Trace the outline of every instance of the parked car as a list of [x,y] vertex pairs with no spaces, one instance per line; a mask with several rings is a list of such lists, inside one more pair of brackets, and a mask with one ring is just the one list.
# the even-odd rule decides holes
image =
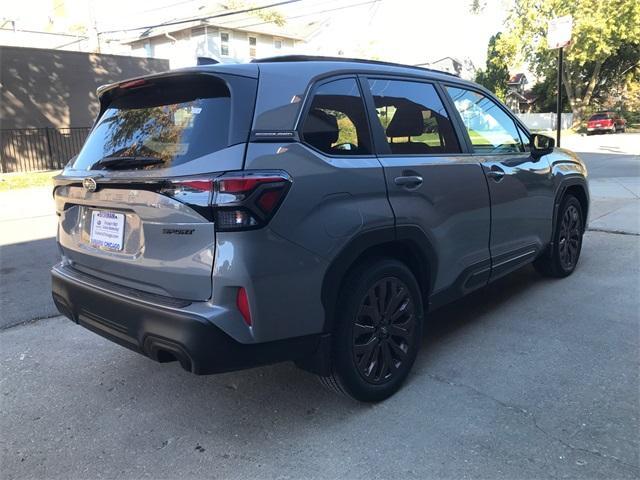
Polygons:
[[625,132],[626,126],[626,120],[618,114],[614,112],[606,111],[608,112],[598,112],[590,117],[587,123],[587,136],[596,133],[603,133],[607,132],[610,133]]
[[571,275],[579,259],[589,206],[586,166],[573,152],[554,149],[554,139],[533,134],[486,89],[447,73],[373,61],[289,56],[236,65],[208,65],[139,78],[99,88],[100,112],[89,137],[75,160],[57,178],[54,193],[59,219],[58,242],[63,260],[52,269],[53,298],[60,312],[86,328],[160,362],[178,361],[185,370],[201,375],[290,360],[319,376],[327,386],[362,401],[380,401],[397,391],[413,366],[423,334],[423,323],[429,312],[530,263],[553,278]]

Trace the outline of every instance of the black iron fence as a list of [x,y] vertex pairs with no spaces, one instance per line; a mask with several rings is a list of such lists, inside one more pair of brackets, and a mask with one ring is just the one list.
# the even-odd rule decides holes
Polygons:
[[40,128],[18,129],[0,129],[0,173],[61,169],[74,156],[79,152],[91,128]]

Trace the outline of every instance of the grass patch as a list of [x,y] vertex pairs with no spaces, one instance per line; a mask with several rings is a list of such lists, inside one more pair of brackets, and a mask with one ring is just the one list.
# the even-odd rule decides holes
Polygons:
[[60,173],[60,169],[55,171],[25,172],[0,174],[0,191],[5,191],[25,188],[53,186],[52,177]]

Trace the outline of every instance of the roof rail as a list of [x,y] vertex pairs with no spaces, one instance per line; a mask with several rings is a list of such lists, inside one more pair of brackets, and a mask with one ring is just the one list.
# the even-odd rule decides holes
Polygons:
[[432,72],[451,76],[459,78],[459,75],[445,71],[418,66],[384,61],[344,57],[319,56],[307,55],[295,55],[286,55],[267,57],[251,60],[252,63],[307,62],[317,61],[338,62],[350,62],[376,65],[400,67]]

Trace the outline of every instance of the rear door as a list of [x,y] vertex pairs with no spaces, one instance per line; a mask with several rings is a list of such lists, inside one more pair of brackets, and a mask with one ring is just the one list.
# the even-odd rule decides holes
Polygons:
[[550,241],[551,235],[554,198],[550,163],[546,157],[535,158],[530,154],[527,135],[497,102],[480,92],[456,86],[448,86],[447,90],[466,128],[469,143],[487,178],[491,202],[491,233],[492,279],[501,276],[532,260]]
[[209,75],[190,73],[128,82],[103,93],[101,114],[79,155],[57,180],[55,195],[57,210],[60,216],[58,239],[65,264],[81,272],[120,285],[155,294],[190,300],[207,300],[211,295],[211,280],[215,243],[215,229],[209,205],[213,187],[213,179],[225,171],[242,169],[256,89],[256,79],[227,75]]
[[439,87],[425,81],[370,76],[366,81],[372,96],[372,124],[383,144],[378,147],[379,158],[384,168],[390,202],[394,211],[398,228],[408,225],[417,225],[425,232],[437,259],[435,283],[432,287],[435,303],[450,296],[456,296],[486,284],[490,268],[489,239],[490,213],[487,186],[481,167],[474,157],[463,152],[449,114],[442,101]]

